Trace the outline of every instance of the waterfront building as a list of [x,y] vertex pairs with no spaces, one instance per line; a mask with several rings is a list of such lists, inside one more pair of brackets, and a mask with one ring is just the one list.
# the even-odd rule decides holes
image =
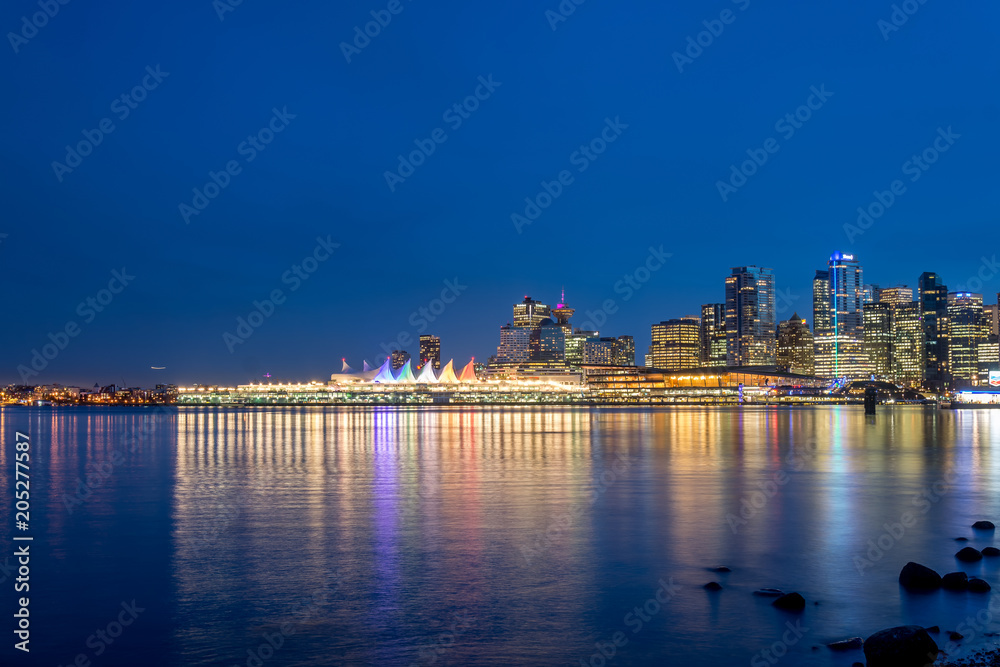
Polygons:
[[982,306],[982,295],[968,292],[950,292],[947,298],[947,336],[948,366],[952,388],[966,388],[978,385],[979,375],[979,357],[978,348],[980,341],[987,338],[987,331],[984,322]]
[[994,334],[990,334],[987,338],[979,341],[978,348],[978,386],[990,386],[990,378],[992,372],[994,379],[1000,371],[1000,344],[998,344],[998,336]]
[[439,370],[441,366],[441,360],[440,337],[432,335],[421,335],[419,339],[420,353],[420,366],[422,367],[430,362],[435,370]]
[[892,374],[894,381],[904,386],[916,388],[923,384],[925,368],[925,335],[920,302],[910,301],[897,304],[892,311],[892,332],[893,336],[892,359]]
[[924,378],[925,384],[935,391],[942,391],[948,384],[949,377],[948,362],[948,345],[947,322],[948,290],[936,273],[925,272],[918,278],[918,292],[922,315],[925,341],[924,360],[925,365]]
[[599,332],[579,329],[577,329],[564,339],[564,352],[566,364],[574,367],[578,367],[583,364],[584,352],[584,345],[587,339],[599,337]]
[[583,350],[583,361],[584,365],[592,365],[611,366],[616,365],[617,339],[612,337],[601,337],[599,338],[588,338],[585,342]]
[[813,303],[814,373],[819,377],[834,378],[834,342],[830,305],[830,283],[828,270],[817,270],[812,283]]
[[877,379],[885,380],[893,377],[893,351],[892,306],[887,302],[868,302],[863,305],[863,336],[864,348],[869,367],[869,372]]
[[835,252],[830,258],[827,271],[818,271],[813,281],[815,334],[814,339],[816,373],[819,377],[861,379],[869,377],[868,361],[864,351],[863,330],[863,307],[866,297],[862,268],[854,255]]
[[795,313],[789,320],[783,321],[779,324],[776,353],[776,365],[779,371],[810,376],[814,374],[814,359],[813,336],[810,331],[807,323]]
[[565,334],[561,325],[548,318],[544,318],[537,327],[530,330],[529,343],[529,361],[559,364],[565,363]]
[[651,355],[652,367],[659,369],[672,370],[680,370],[690,368],[696,368],[700,366],[700,319],[693,317],[678,318],[652,325],[652,336]]
[[724,367],[727,363],[727,345],[725,323],[725,303],[703,304],[701,310],[700,333],[700,365],[704,367]]
[[401,369],[405,364],[411,360],[409,352],[402,350],[393,350],[390,357],[392,370],[397,371]]
[[499,364],[515,364],[529,361],[529,346],[531,331],[526,328],[507,325],[500,328],[501,338],[495,361]]
[[616,342],[614,364],[618,366],[635,366],[635,345],[634,338],[628,335],[624,335],[618,337]]
[[776,334],[774,277],[771,269],[753,266],[733,267],[725,282],[726,305],[725,326],[727,341],[727,366],[774,366],[776,362]]

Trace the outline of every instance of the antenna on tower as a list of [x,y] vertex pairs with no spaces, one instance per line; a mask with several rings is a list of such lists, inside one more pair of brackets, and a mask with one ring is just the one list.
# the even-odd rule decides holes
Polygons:
[[565,303],[565,290],[564,285],[561,289],[561,303]]

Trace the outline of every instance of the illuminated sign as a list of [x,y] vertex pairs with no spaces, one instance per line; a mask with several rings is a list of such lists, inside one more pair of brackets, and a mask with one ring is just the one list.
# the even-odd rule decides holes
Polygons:
[[989,386],[994,387],[1000,387],[1000,371],[989,371]]

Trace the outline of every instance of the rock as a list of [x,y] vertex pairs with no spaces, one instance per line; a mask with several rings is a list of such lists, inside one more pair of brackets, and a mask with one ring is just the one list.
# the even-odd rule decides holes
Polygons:
[[936,659],[939,651],[936,643],[929,636],[926,630],[919,626],[900,626],[879,631],[866,639],[863,646],[868,667],[924,667]]
[[995,557],[1000,556],[1000,549],[990,546],[992,547],[985,547],[981,552],[983,556],[988,557]]
[[712,581],[704,585],[703,588],[709,591],[720,591],[723,587],[719,583]]
[[965,547],[955,554],[956,558],[964,562],[976,562],[982,559],[982,553],[973,547]]
[[939,574],[933,570],[917,563],[913,562],[908,562],[902,569],[899,576],[899,583],[908,589],[929,591],[938,589],[941,585],[941,578]]
[[972,526],[974,529],[983,530],[994,530],[995,526],[993,522],[984,520],[982,520],[974,523]]
[[799,593],[794,592],[782,596],[774,600],[772,605],[778,608],[791,611],[802,611],[805,607],[805,600]]
[[859,637],[855,637],[827,644],[830,649],[836,651],[843,651],[859,649],[863,648],[863,639]]
[[968,577],[966,573],[962,572],[955,572],[944,575],[942,578],[942,587],[948,590],[963,591],[967,589],[968,585]]
[[935,625],[936,626],[932,626],[925,628],[928,632],[934,633],[938,633],[941,631],[940,630],[939,626]]
[[732,571],[729,567],[723,566],[718,566],[710,569],[712,571],[720,573],[728,573]]
[[949,639],[953,641],[957,641],[963,639],[964,637],[965,636],[955,631],[951,631],[949,634]]
[[968,591],[976,593],[986,593],[991,591],[991,587],[989,583],[979,578],[971,578],[968,583]]
[[779,589],[773,588],[764,588],[753,591],[753,595],[765,597],[780,597],[784,595],[784,592]]
[[967,542],[969,538],[965,537],[957,537],[953,539],[958,542]]

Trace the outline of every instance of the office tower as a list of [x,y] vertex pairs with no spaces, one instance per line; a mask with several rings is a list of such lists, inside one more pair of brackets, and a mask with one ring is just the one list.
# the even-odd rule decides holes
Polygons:
[[583,364],[584,354],[584,344],[588,338],[595,338],[599,337],[599,331],[592,331],[577,329],[565,338],[564,345],[565,362],[571,366],[579,366]]
[[906,285],[889,288],[880,289],[880,302],[887,303],[894,307],[903,304],[913,302],[913,290]]
[[952,387],[963,388],[974,386],[978,383],[979,369],[978,344],[987,337],[982,308],[982,295],[966,292],[952,292],[947,295],[947,337],[948,367]]
[[998,315],[1000,315],[1000,304],[984,304],[984,317],[990,334],[995,336],[999,334],[998,326],[1000,323],[998,320]]
[[774,277],[771,269],[752,266],[732,267],[732,274],[725,279],[726,301],[725,325],[727,340],[727,366],[774,366],[776,362],[775,305]]
[[529,345],[529,361],[544,362],[555,364],[562,364],[565,360],[565,336],[563,328],[559,324],[548,318],[543,318],[537,327],[530,330]]
[[610,337],[595,337],[586,339],[584,346],[584,364],[589,365],[602,365],[607,366],[616,365],[615,362],[617,343],[617,339]]
[[725,326],[725,304],[706,304],[701,307],[700,340],[700,365],[704,367],[725,367],[727,362]]
[[869,371],[875,378],[883,380],[891,379],[893,375],[893,347],[892,308],[891,304],[884,302],[868,302],[863,305],[863,339],[864,349],[868,362]]
[[697,368],[700,364],[700,318],[686,317],[666,321],[652,325],[652,340],[651,351],[653,368],[669,370],[680,370],[688,368]]
[[981,386],[989,386],[989,380],[991,372],[995,373],[1000,372],[1000,344],[998,344],[998,336],[994,334],[990,334],[987,338],[980,340],[978,346],[978,370],[979,374],[978,383]]
[[440,370],[441,362],[440,337],[426,334],[420,336],[419,341],[420,366],[422,367],[429,362],[432,362],[434,370]]
[[918,299],[921,305],[925,342],[924,361],[925,365],[924,380],[926,385],[936,391],[942,391],[948,384],[947,315],[948,295],[947,287],[942,283],[938,275],[932,272],[924,272],[918,279]]
[[925,335],[920,302],[910,301],[897,304],[892,310],[892,330],[893,336],[892,359],[892,375],[895,382],[904,386],[918,388],[923,384],[925,368]]
[[617,366],[635,366],[635,345],[634,338],[628,335],[618,336],[615,351],[615,357],[614,364]]
[[863,286],[863,295],[862,304],[882,301],[881,296],[882,290],[878,284],[871,284]]
[[648,368],[652,368],[653,367],[652,360],[652,354],[647,352],[644,356],[644,367]]
[[397,371],[405,365],[407,361],[410,361],[411,357],[409,353],[403,350],[394,350],[391,354],[391,366],[393,371]]
[[814,359],[813,336],[807,324],[796,313],[788,320],[783,321],[779,324],[777,340],[776,365],[779,370],[796,374],[809,375],[814,375]]
[[538,327],[543,319],[550,318],[550,307],[532,299],[528,296],[525,296],[523,302],[513,305],[514,326],[533,329]]
[[496,360],[497,364],[515,364],[529,361],[529,346],[531,330],[524,328],[514,327],[509,324],[500,328],[501,336],[500,344],[497,351]]
[[813,281],[814,301],[814,339],[816,374],[821,377],[834,378],[868,378],[868,362],[864,351],[863,332],[863,306],[866,296],[862,270],[855,256],[835,252],[830,258],[827,271],[818,271]]
[[575,309],[568,307],[565,303],[565,292],[563,288],[561,292],[561,298],[555,309],[552,309],[551,314],[552,319],[562,328],[565,337],[572,335],[572,326],[568,320],[573,316]]

